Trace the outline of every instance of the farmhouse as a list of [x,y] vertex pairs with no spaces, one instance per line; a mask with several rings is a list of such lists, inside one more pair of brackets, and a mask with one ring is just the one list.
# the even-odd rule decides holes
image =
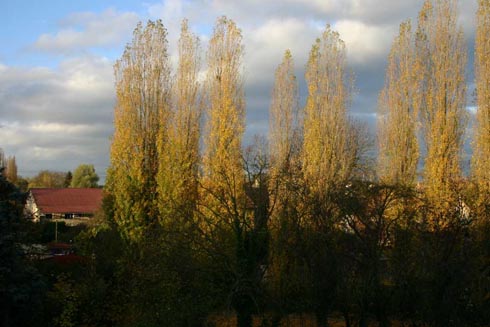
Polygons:
[[34,188],[29,191],[24,211],[26,217],[38,223],[41,219],[49,219],[64,220],[69,224],[76,224],[82,222],[88,218],[92,217],[97,210],[101,207],[102,201],[102,189],[94,188]]

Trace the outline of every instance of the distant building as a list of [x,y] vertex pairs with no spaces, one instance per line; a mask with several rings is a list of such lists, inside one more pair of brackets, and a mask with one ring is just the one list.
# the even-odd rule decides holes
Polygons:
[[101,207],[103,195],[102,189],[94,188],[34,188],[29,191],[24,211],[26,217],[36,222],[46,219],[64,220],[69,225],[75,225],[82,222],[88,218],[92,217]]

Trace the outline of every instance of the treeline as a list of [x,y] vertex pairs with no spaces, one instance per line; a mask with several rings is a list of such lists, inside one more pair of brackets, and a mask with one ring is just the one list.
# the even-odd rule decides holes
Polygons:
[[42,170],[36,175],[30,178],[26,178],[28,188],[66,188],[70,187],[77,188],[94,188],[98,186],[99,177],[96,172],[93,164],[81,164],[74,170],[73,174],[71,171],[65,172],[46,170]]
[[[238,327],[260,326],[292,326],[291,317],[313,316],[318,326],[327,326],[333,318],[341,318],[346,326],[391,325],[394,321],[414,326],[482,326],[490,324],[490,224],[488,155],[490,150],[488,77],[490,10],[489,2],[480,0],[477,16],[476,78],[478,109],[472,173],[466,180],[461,174],[460,157],[466,121],[464,72],[466,61],[463,33],[457,23],[456,0],[427,0],[420,12],[415,33],[410,22],[402,23],[390,53],[385,86],[379,98],[379,159],[375,164],[366,154],[370,146],[365,128],[347,115],[354,88],[352,74],[347,67],[345,46],[338,33],[328,26],[312,46],[306,68],[307,99],[304,108],[300,106],[292,53],[288,50],[276,71],[270,111],[269,141],[258,137],[253,145],[243,150],[242,139],[245,127],[245,102],[242,73],[243,48],[241,31],[230,18],[218,18],[202,65],[199,39],[190,31],[186,20],[182,24],[176,72],[171,69],[166,30],[160,21],[137,25],[132,40],[115,66],[116,93],[115,128],[105,189],[104,209],[97,223],[77,239],[78,252],[88,258],[82,265],[65,268],[63,274],[50,275],[46,304],[39,310],[37,323],[61,326],[214,326],[231,311]],[[420,138],[427,152],[419,183]]]
[[73,175],[71,171],[65,172],[46,170],[39,171],[38,174],[32,177],[23,177],[18,174],[18,169],[15,155],[6,157],[2,149],[0,147],[0,168],[4,168],[4,174],[7,180],[24,192],[25,192],[31,188],[66,188],[70,187],[81,188],[93,188],[98,187],[99,176],[97,174],[93,165],[91,164],[80,164],[75,170]]

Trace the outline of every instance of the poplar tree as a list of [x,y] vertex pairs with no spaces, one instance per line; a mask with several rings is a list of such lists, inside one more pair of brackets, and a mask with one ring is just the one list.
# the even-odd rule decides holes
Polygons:
[[306,80],[308,88],[308,95],[305,109],[304,126],[304,139],[302,155],[303,172],[309,189],[321,196],[329,192],[334,186],[347,180],[350,176],[355,164],[356,154],[356,146],[346,111],[351,98],[352,80],[346,64],[346,54],[345,45],[338,33],[334,31],[327,25],[326,29],[312,47],[306,69]]
[[6,177],[8,181],[14,184],[17,182],[18,176],[16,160],[15,156],[9,156],[6,161]]
[[286,50],[282,62],[277,68],[275,74],[275,78],[270,109],[269,150],[271,160],[270,167],[270,174],[269,187],[277,214],[282,216],[293,198],[292,190],[295,179],[299,172],[299,155],[301,139],[299,121],[298,83],[294,71],[294,62],[290,51]]
[[269,191],[273,208],[270,224],[271,239],[268,271],[271,273],[267,283],[276,301],[273,319],[278,325],[284,310],[299,293],[295,290],[300,288],[299,277],[301,268],[298,263],[303,259],[293,254],[300,243],[299,228],[300,216],[298,212],[302,198],[298,195],[301,181],[300,177],[300,154],[301,140],[300,119],[298,95],[298,84],[294,71],[294,62],[290,51],[286,50],[281,63],[276,69],[270,109],[269,138],[270,167],[269,178]]
[[276,70],[270,110],[270,140],[269,144],[270,148],[271,164],[273,171],[273,175],[278,175],[286,173],[291,169],[291,165],[297,155],[300,135],[298,127],[299,108],[298,97],[298,83],[294,71],[294,65],[292,56],[290,50],[286,50],[282,62]]
[[416,181],[417,166],[419,154],[416,131],[417,121],[416,102],[417,86],[415,76],[415,54],[411,25],[409,21],[400,24],[399,34],[394,41],[389,55],[384,87],[379,97],[378,142],[379,147],[378,174],[381,181],[390,184],[413,185]]
[[327,26],[322,35],[312,47],[306,69],[306,80],[308,88],[308,95],[304,115],[304,138],[302,152],[302,172],[306,190],[304,200],[305,205],[298,210],[306,211],[306,218],[301,224],[304,239],[301,244],[306,254],[305,261],[308,263],[305,268],[308,273],[308,280],[305,284],[318,326],[326,326],[328,314],[332,308],[336,286],[339,282],[333,242],[334,227],[341,217],[333,199],[337,190],[345,188],[347,182],[351,177],[357,161],[358,155],[357,131],[351,124],[347,116],[347,108],[351,99],[352,83],[351,74],[347,68],[345,44],[340,38],[339,34]]
[[416,40],[418,85],[420,94],[419,105],[423,129],[424,139],[427,149],[427,155],[425,159],[424,176],[427,195],[434,205],[438,206],[451,201],[455,199],[454,187],[456,181],[461,177],[460,156],[466,123],[465,108],[465,95],[466,91],[465,76],[466,54],[462,29],[457,23],[456,0],[427,0],[419,14],[419,19]]
[[473,144],[474,148],[473,161],[473,176],[480,188],[480,194],[487,194],[490,190],[490,92],[490,40],[489,36],[490,30],[490,5],[489,1],[483,0],[479,0],[478,4],[477,19],[476,45],[475,54],[475,71],[477,99],[477,107],[475,133]]
[[201,102],[199,96],[199,88],[198,75],[200,67],[199,40],[189,29],[187,20],[183,20],[181,28],[181,34],[178,47],[178,66],[172,91],[172,107],[171,120],[167,129],[160,129],[159,148],[158,146],[160,161],[158,176],[159,201],[161,217],[164,221],[167,218],[176,222],[176,214],[188,219],[192,216],[197,200],[197,192],[198,170],[200,161],[199,152],[199,147],[201,111]]
[[203,162],[203,185],[207,190],[208,198],[207,205],[220,207],[215,213],[224,213],[229,216],[241,215],[239,202],[243,200],[243,193],[244,173],[242,167],[242,159],[241,144],[244,131],[245,105],[243,88],[242,71],[243,49],[241,32],[232,20],[222,16],[217,22],[212,37],[209,42],[209,48],[207,56],[208,68],[205,88],[208,103],[207,114],[207,127],[205,139],[205,150]]
[[116,103],[114,115],[115,129],[111,147],[110,167],[108,172],[107,191],[112,195],[114,202],[114,220],[118,225],[124,238],[131,241],[136,241],[141,238],[146,228],[157,221],[157,188],[156,177],[159,165],[157,146],[157,139],[161,132],[167,128],[169,116],[170,72],[167,48],[167,32],[161,21],[149,21],[144,28],[140,22],[134,31],[132,42],[126,46],[124,53],[114,66],[116,90]]
[[[236,311],[238,327],[252,327],[252,314],[256,306],[256,298],[262,273],[260,269],[264,255],[267,251],[264,247],[266,233],[264,229],[268,221],[257,214],[268,210],[258,206],[255,200],[255,191],[262,191],[263,185],[258,178],[257,190],[249,183],[245,183],[246,177],[241,146],[244,130],[245,106],[242,73],[243,49],[241,32],[232,20],[222,16],[217,22],[212,36],[209,42],[209,48],[207,56],[208,67],[205,88],[207,95],[207,129],[204,141],[205,145],[201,186],[202,195],[199,207],[206,237],[208,249],[220,263],[216,268],[219,275],[227,276],[226,292],[232,307]],[[249,192],[249,198],[245,192],[246,188]],[[251,176],[256,174],[251,172]]]

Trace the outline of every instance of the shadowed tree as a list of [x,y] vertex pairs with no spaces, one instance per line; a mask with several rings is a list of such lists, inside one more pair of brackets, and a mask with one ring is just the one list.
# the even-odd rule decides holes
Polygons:
[[272,176],[286,174],[291,165],[298,155],[300,134],[298,123],[299,114],[298,93],[298,83],[294,71],[294,65],[292,56],[290,50],[286,50],[282,62],[276,70],[275,75],[275,79],[270,110],[270,140],[269,144],[271,160]]
[[114,219],[125,239],[133,241],[140,239],[146,229],[157,221],[158,209],[157,202],[157,185],[156,178],[159,165],[159,160],[157,148],[157,138],[162,139],[160,147],[166,146],[168,136],[162,135],[168,127],[169,111],[170,77],[170,69],[167,50],[167,32],[161,21],[149,21],[144,28],[140,22],[134,31],[132,42],[127,45],[122,56],[115,64],[116,103],[114,115],[115,129],[111,147],[111,159],[106,189],[113,196],[114,204]]
[[210,40],[207,56],[208,65],[207,76],[204,88],[207,98],[207,128],[204,140],[205,148],[203,163],[203,174],[200,186],[201,196],[199,206],[200,217],[206,239],[210,241],[208,245],[208,252],[213,253],[213,260],[219,260],[220,264],[216,271],[226,281],[223,286],[228,294],[229,303],[237,315],[237,325],[243,327],[252,326],[252,314],[256,306],[255,297],[257,290],[256,278],[252,276],[256,270],[255,247],[252,238],[256,227],[250,201],[245,192],[246,187],[241,144],[244,131],[245,107],[242,73],[243,49],[241,32],[232,20],[222,16],[217,22]]
[[271,235],[269,266],[270,277],[267,284],[271,293],[270,306],[274,309],[273,325],[278,326],[283,315],[293,309],[294,303],[300,301],[301,295],[295,291],[300,288],[298,280],[300,259],[296,251],[299,240],[297,236],[300,231],[299,222],[298,202],[300,198],[297,193],[300,188],[298,184],[300,173],[300,154],[301,138],[298,96],[298,82],[294,73],[294,65],[291,52],[287,50],[280,65],[276,69],[270,109],[269,148],[271,160],[269,183],[269,191],[271,196],[272,214],[269,224]]
[[23,225],[23,210],[25,195],[6,179],[4,168],[0,166],[0,282],[0,325],[5,327],[14,326],[32,326],[39,322],[39,318],[41,318],[40,309],[43,303],[43,293],[45,286],[41,277],[23,251],[22,246],[25,242],[25,234],[27,226]]
[[70,187],[72,179],[73,179],[73,175],[72,175],[71,171],[68,171],[65,176],[64,185],[65,189],[66,188]]
[[202,103],[199,92],[201,87],[198,78],[200,66],[199,39],[190,31],[187,20],[183,20],[178,47],[178,63],[172,89],[172,108],[169,119],[168,128],[160,130],[158,145],[160,162],[157,176],[158,190],[159,221],[162,232],[158,239],[163,250],[165,260],[172,263],[167,269],[174,274],[178,282],[179,287],[171,290],[172,294],[177,292],[175,304],[184,307],[178,311],[190,327],[200,325],[205,318],[201,313],[214,304],[217,299],[209,299],[213,296],[207,293],[209,289],[203,290],[207,284],[203,272],[203,268],[199,264],[204,264],[198,252],[200,248],[196,212],[198,197],[198,179],[201,160],[200,155],[200,140],[202,108]]
[[378,169],[378,177],[385,183],[392,184],[413,185],[416,181],[417,164],[419,155],[416,131],[417,115],[414,101],[417,92],[414,65],[415,65],[414,46],[410,21],[400,24],[399,34],[394,41],[388,59],[388,66],[386,71],[385,84],[379,98],[378,141],[379,146]]
[[4,152],[2,148],[0,148],[0,168],[2,168],[6,167],[6,160]]
[[306,206],[307,216],[304,224],[308,239],[304,244],[310,281],[310,295],[318,326],[328,325],[327,316],[332,307],[335,296],[338,272],[333,243],[333,228],[339,216],[332,199],[332,192],[339,187],[343,187],[350,178],[358,162],[359,155],[358,130],[352,127],[346,112],[350,101],[352,88],[352,78],[347,68],[345,45],[338,34],[328,26],[312,47],[306,69],[306,80],[308,88],[308,95],[304,116],[304,139],[302,151],[302,170],[307,195],[304,202]]

